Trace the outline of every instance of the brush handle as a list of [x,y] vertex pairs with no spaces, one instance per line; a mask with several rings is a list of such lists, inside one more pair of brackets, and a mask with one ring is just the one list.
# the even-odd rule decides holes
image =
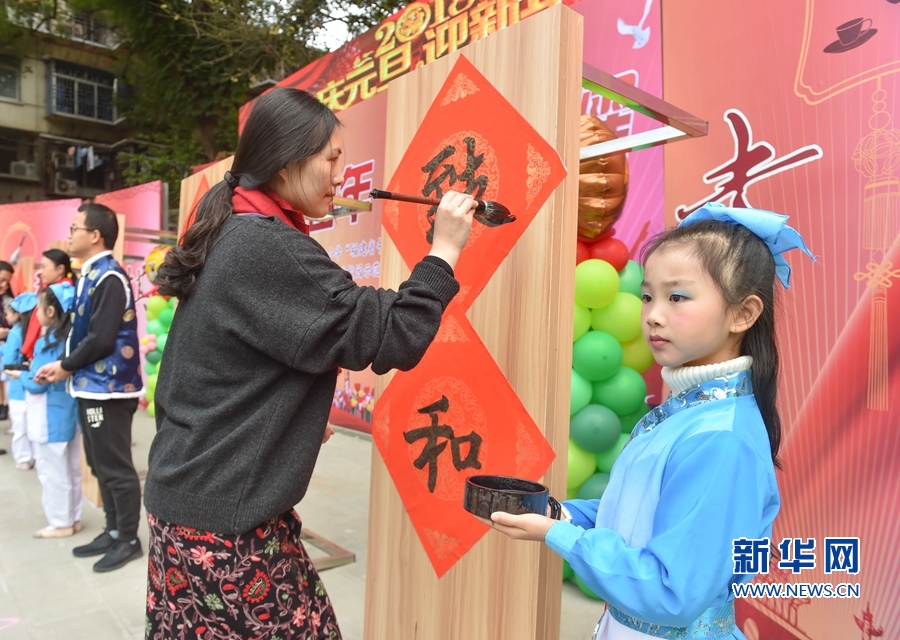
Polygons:
[[[404,194],[375,189],[370,192],[370,197],[374,199],[387,199],[391,200],[436,206],[440,204],[441,200],[434,198],[430,198],[422,196]],[[485,202],[480,200],[476,200],[477,204],[476,211],[484,211],[485,207]]]

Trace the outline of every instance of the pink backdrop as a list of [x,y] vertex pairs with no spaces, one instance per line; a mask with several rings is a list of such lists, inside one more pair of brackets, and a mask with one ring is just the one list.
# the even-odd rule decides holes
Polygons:
[[[666,147],[666,215],[672,223],[678,211],[710,198],[787,213],[819,260],[815,264],[799,255],[787,257],[794,269],[793,288],[781,297],[779,332],[783,369],[780,404],[786,432],[783,448],[785,470],[779,477],[784,507],[774,526],[776,543],[784,537],[817,537],[820,552],[824,536],[860,536],[860,574],[824,574],[821,554],[817,569],[777,577],[792,582],[860,582],[861,599],[739,602],[739,616],[750,638],[860,638],[864,609],[871,604],[871,631],[882,629],[884,638],[900,637],[900,557],[894,544],[900,495],[900,438],[896,416],[899,406],[897,321],[897,233],[900,228],[900,101],[900,6],[886,0],[725,3],[684,0],[663,13],[665,99],[710,122],[710,136]],[[842,44],[837,28],[857,19],[860,29],[845,25]]]

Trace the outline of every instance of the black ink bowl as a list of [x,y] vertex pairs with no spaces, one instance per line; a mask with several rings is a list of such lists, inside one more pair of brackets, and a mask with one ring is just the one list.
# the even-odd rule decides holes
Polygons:
[[500,511],[517,515],[531,513],[545,515],[547,510],[549,494],[547,487],[538,483],[514,477],[486,475],[469,476],[466,481],[463,506],[468,512],[488,520],[493,512]]

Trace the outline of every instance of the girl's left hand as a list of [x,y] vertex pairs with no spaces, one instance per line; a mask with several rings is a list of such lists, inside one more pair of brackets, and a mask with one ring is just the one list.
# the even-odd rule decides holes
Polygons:
[[4,370],[4,372],[7,376],[8,377],[12,379],[19,379],[20,376],[22,372],[19,370]]
[[504,512],[494,512],[490,521],[482,518],[478,518],[481,522],[514,539],[537,541],[543,542],[548,531],[558,521],[539,514],[529,514],[515,515]]

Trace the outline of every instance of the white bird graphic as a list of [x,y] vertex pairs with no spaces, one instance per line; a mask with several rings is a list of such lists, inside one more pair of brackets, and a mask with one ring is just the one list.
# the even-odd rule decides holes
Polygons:
[[632,35],[635,40],[632,48],[637,49],[644,47],[649,40],[651,30],[650,27],[643,28],[644,23],[648,17],[652,6],[653,0],[646,0],[644,12],[640,22],[636,25],[628,25],[619,17],[617,24],[619,33],[623,35]]

